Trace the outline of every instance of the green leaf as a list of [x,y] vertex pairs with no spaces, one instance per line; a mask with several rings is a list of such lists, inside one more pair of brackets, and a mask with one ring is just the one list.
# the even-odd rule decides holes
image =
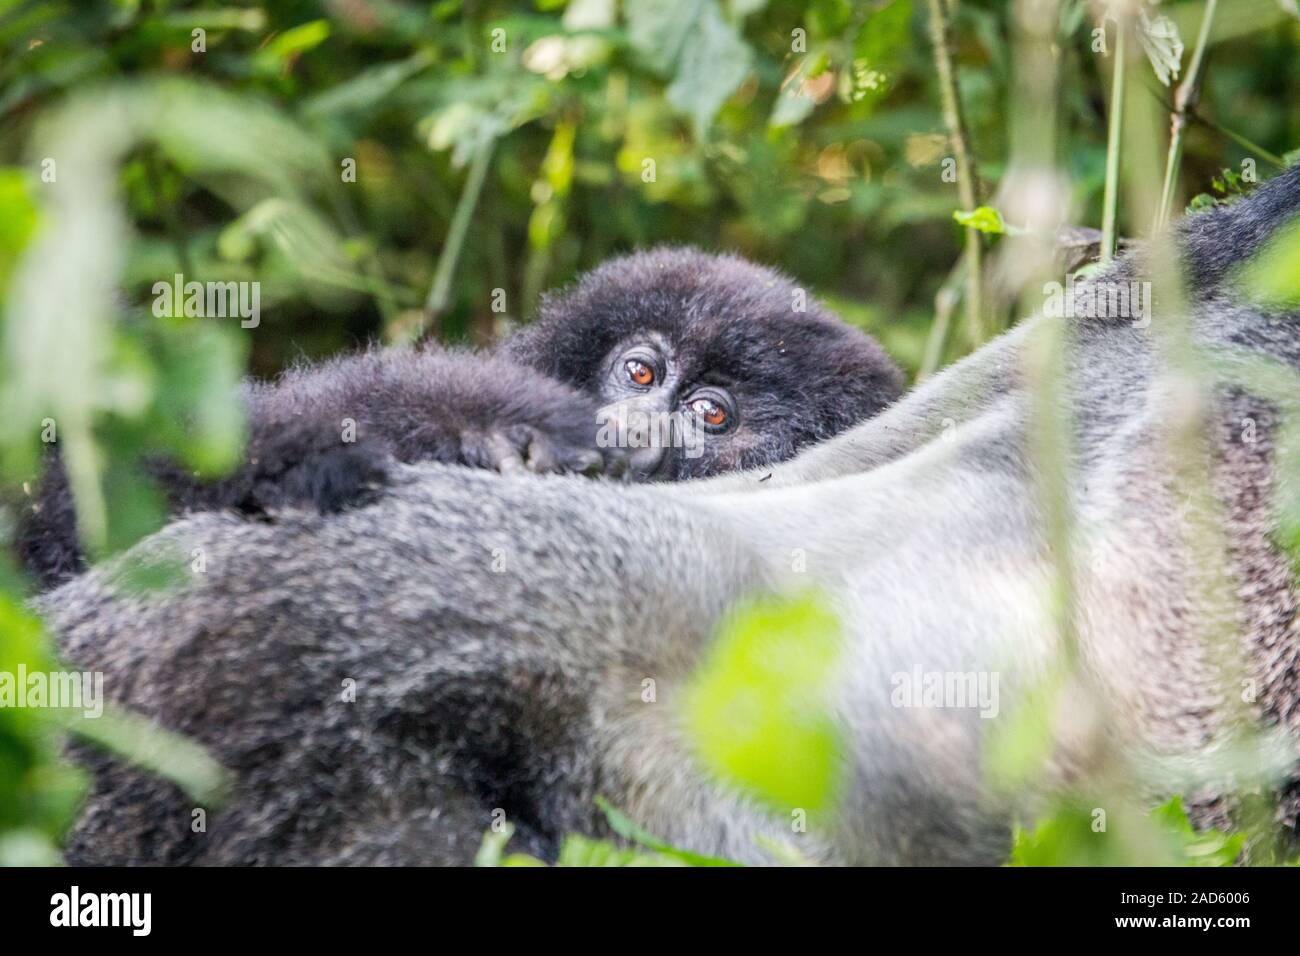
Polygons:
[[1297,218],[1277,233],[1240,271],[1239,277],[1247,294],[1262,304],[1277,308],[1293,308],[1300,304],[1300,218]]
[[9,276],[20,254],[35,230],[38,216],[29,178],[25,171],[11,168],[0,169],[0,300],[2,300]]
[[776,129],[797,125],[811,115],[816,105],[814,99],[805,92],[807,81],[825,73],[828,67],[828,55],[824,50],[801,58],[795,68],[788,73],[780,88],[773,110],[768,122],[769,127]]
[[253,66],[256,71],[266,74],[272,74],[280,72],[296,58],[316,47],[330,36],[330,22],[323,19],[317,19],[279,33],[253,57]]
[[372,66],[339,84],[308,98],[303,105],[303,113],[314,118],[368,110],[373,107],[409,79],[423,71],[434,62],[434,56],[430,50],[420,50],[403,60]]
[[710,867],[725,866],[739,866],[735,862],[715,857],[711,857],[676,848],[646,831],[602,797],[598,796],[595,801],[597,805],[604,813],[612,829],[621,836],[628,840],[675,859],[686,865]]
[[[0,707],[0,865],[50,865],[58,862],[57,841],[80,805],[86,786],[85,776],[79,769],[59,762],[63,739],[56,722],[61,712],[51,709]],[[22,667],[30,674],[58,668],[49,650],[47,637],[38,618],[13,595],[19,586],[14,576],[0,569],[0,673],[16,675]]]
[[1016,828],[1009,863],[1013,866],[1233,866],[1247,844],[1245,832],[1227,833],[1217,830],[1198,831],[1190,823],[1180,797],[1175,796],[1145,815],[1140,812],[1121,808],[1103,816],[1099,808],[1068,801],[1040,819],[1032,829]]
[[912,47],[911,25],[913,14],[912,0],[887,0],[873,8],[857,31],[852,69],[844,71],[841,93],[845,100],[855,103],[865,103],[872,107],[879,102],[894,85],[901,68],[903,55]]
[[148,719],[117,707],[107,706],[99,717],[86,717],[80,712],[51,711],[67,730],[105,748],[141,768],[173,782],[198,803],[208,807],[219,807],[230,797],[229,782],[224,769],[198,744],[161,728]]
[[840,655],[840,628],[836,617],[811,595],[791,599],[758,601],[729,615],[686,690],[683,711],[690,738],[704,765],[722,780],[751,794],[783,813],[800,807],[810,811],[830,808],[836,798],[841,772],[841,742],[829,699],[829,683]]
[[687,37],[691,31],[699,0],[665,0],[665,2],[628,4],[626,9],[629,42],[655,72],[666,75],[672,72],[680,56]]
[[1002,234],[1007,233],[1008,229],[999,211],[989,206],[981,206],[971,211],[954,211],[953,216],[954,220],[964,226],[975,228],[981,232],[991,234]]
[[702,137],[725,101],[740,87],[751,67],[752,53],[734,26],[725,19],[716,0],[667,0],[661,3],[628,4],[629,40],[658,73],[674,75],[666,93],[667,100],[675,108],[691,116],[697,137]]
[[[333,166],[321,145],[268,107],[206,85],[167,79],[144,84],[124,83],[73,96],[62,103],[39,128],[33,144],[34,155],[59,157],[58,188],[45,192],[41,226],[17,262],[6,298],[0,396],[8,413],[0,425],[0,442],[10,468],[17,467],[36,442],[41,421],[52,418],[77,509],[79,530],[91,553],[103,554],[113,535],[104,484],[108,470],[102,437],[107,419],[120,429],[111,448],[119,465],[150,445],[161,419],[152,361],[134,362],[114,326],[119,312],[108,292],[119,284],[132,234],[115,187],[116,171],[132,151],[153,142],[183,171],[237,176],[283,196],[298,197],[311,186],[332,182]],[[227,418],[208,418],[226,436],[232,431]],[[177,325],[161,326],[160,335],[185,335]],[[211,447],[201,457],[221,457]]]
[[987,778],[997,787],[1013,791],[1040,773],[1051,755],[1055,742],[1055,732],[1062,699],[1069,685],[1070,675],[1065,667],[1057,667],[1050,670],[1027,688],[1016,705],[1010,709],[1005,720],[998,721],[989,737],[985,762]]
[[675,78],[667,90],[668,103],[692,116],[697,137],[702,138],[718,111],[729,96],[738,89],[750,70],[751,53],[733,27],[723,19],[715,3],[707,3],[697,25],[684,47]]
[[[577,834],[568,834],[562,842],[556,865],[564,867],[665,867],[689,865],[669,854],[649,853],[617,846],[609,841],[593,839]],[[499,830],[488,830],[474,859],[474,866],[489,867],[546,867],[545,862],[535,857],[520,853],[505,855],[504,850],[514,831],[514,826],[508,823]]]
[[570,0],[563,15],[562,22],[565,29],[571,32],[587,30],[603,30],[612,28],[616,21],[615,0]]
[[1166,86],[1179,76],[1184,46],[1176,25],[1169,17],[1162,15],[1150,16],[1145,8],[1139,8],[1139,19],[1137,30],[1140,41],[1158,79]]
[[514,833],[514,826],[507,822],[500,830],[490,829],[485,832],[479,849],[474,860],[474,866],[479,867],[495,867],[501,865],[506,845]]
[[45,867],[62,865],[62,859],[55,845],[48,835],[34,828],[16,830],[0,833],[0,867]]
[[780,90],[769,121],[769,126],[773,128],[784,128],[798,125],[811,115],[816,105],[813,99],[802,92],[802,80],[796,76]]
[[1227,867],[1235,864],[1245,845],[1247,835],[1242,832],[1231,834],[1214,829],[1199,831],[1193,827],[1185,811],[1181,797],[1176,795],[1150,813],[1152,820],[1178,841],[1184,865]]
[[557,866],[568,867],[672,867],[685,865],[681,861],[665,855],[621,848],[607,841],[596,840],[575,834],[569,834],[563,841],[557,862]]

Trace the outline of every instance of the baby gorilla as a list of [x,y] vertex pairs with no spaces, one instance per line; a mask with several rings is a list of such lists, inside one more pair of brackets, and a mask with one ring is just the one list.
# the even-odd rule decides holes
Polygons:
[[[503,353],[589,395],[601,408],[598,438],[628,438],[635,476],[679,480],[775,463],[882,410],[901,393],[903,375],[872,338],[847,325],[780,274],[731,255],[708,255],[692,249],[663,248],[611,260],[585,276],[571,289],[544,299],[538,320],[505,342]],[[635,424],[672,415],[673,429],[637,439]]]
[[[281,506],[310,505],[327,513],[369,500],[383,486],[390,462],[434,461],[507,471],[629,473],[639,479],[679,480],[775,463],[880,411],[901,392],[903,375],[872,338],[843,323],[780,274],[731,255],[710,255],[688,248],[662,248],[613,259],[586,275],[570,290],[545,297],[537,320],[488,353],[436,349],[376,349],[292,370],[273,383],[249,383],[244,390],[250,433],[245,463],[224,479],[206,482],[168,461],[148,464],[176,511],[228,508],[259,516]],[[84,568],[68,486],[56,457],[18,524],[19,558],[44,588]]]

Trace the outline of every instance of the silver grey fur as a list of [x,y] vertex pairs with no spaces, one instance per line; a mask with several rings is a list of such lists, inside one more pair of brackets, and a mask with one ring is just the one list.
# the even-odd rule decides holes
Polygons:
[[[892,707],[891,674],[909,671],[997,671],[1005,716],[1060,656],[1045,598],[1054,568],[1034,490],[1037,468],[1027,437],[1033,400],[1024,377],[1026,344],[1047,319],[1035,318],[1004,335],[865,424],[774,469],[673,486],[625,487],[562,477],[507,477],[438,466],[404,466],[386,499],[333,517],[286,509],[269,525],[208,513],[177,522],[137,548],[135,558],[205,550],[208,570],[178,592],[131,598],[111,586],[113,568],[96,569],[42,601],[71,662],[106,672],[108,695],[205,743],[235,774],[235,800],[200,835],[189,832],[190,803],[173,787],[89,753],[98,782],[68,848],[72,862],[327,863],[468,862],[498,806],[518,825],[517,847],[549,855],[565,831],[604,832],[591,798],[601,792],[651,831],[690,850],[762,861],[757,835],[794,841],[810,858],[837,863],[1000,863],[1014,815],[1087,770],[1087,750],[1064,738],[1049,769],[1012,795],[990,792],[981,766],[992,725],[974,710]],[[1103,735],[1140,768],[1209,751],[1225,724],[1224,690],[1200,635],[1207,620],[1238,623],[1260,715],[1295,740],[1300,728],[1298,601],[1289,565],[1271,541],[1278,408],[1243,391],[1219,390],[1213,407],[1216,489],[1238,602],[1226,607],[1208,598],[1209,571],[1193,559],[1168,447],[1167,371],[1148,331],[1108,319],[1071,324],[1069,398],[1075,423],[1072,497],[1086,560],[1077,569],[1079,661],[1096,685]],[[821,586],[845,624],[846,651],[833,702],[849,743],[843,812],[791,838],[788,813],[768,813],[705,775],[680,727],[679,696],[726,607],[754,592]],[[1300,370],[1300,314],[1265,312],[1235,301],[1220,272],[1193,288],[1193,334],[1228,366],[1261,354]],[[1246,208],[1188,224],[1193,254],[1231,256],[1236,221],[1249,221],[1251,248],[1266,230]],[[1300,171],[1292,170],[1256,199],[1274,227],[1300,204]],[[339,702],[341,681],[357,680],[357,702]],[[1258,442],[1240,440],[1242,418],[1257,420]],[[657,703],[641,702],[642,679],[657,681]],[[1217,793],[1204,792],[1202,819],[1214,820]],[[791,569],[794,549],[806,552],[806,573]]]

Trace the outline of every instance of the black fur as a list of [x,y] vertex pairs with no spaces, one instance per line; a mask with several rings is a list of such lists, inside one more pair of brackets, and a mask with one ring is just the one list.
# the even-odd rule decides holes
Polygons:
[[[687,455],[683,448],[661,448],[642,477],[681,479],[774,463],[881,410],[902,391],[901,372],[871,338],[841,322],[810,298],[801,312],[803,295],[785,277],[736,257],[708,255],[691,249],[659,249],[612,260],[589,274],[570,291],[546,297],[538,320],[489,354],[427,348],[373,350],[291,370],[273,384],[250,384],[245,388],[250,434],[245,463],[227,478],[207,482],[168,461],[153,461],[148,470],[166,491],[174,512],[227,509],[258,516],[283,505],[309,504],[325,514],[370,501],[387,480],[389,463],[431,461],[499,470],[612,473],[627,467],[627,449],[596,446],[598,409],[624,397],[608,377],[619,347],[653,335],[672,367],[672,388],[655,389],[656,408],[677,411],[700,383],[731,390],[739,423],[724,434],[709,436],[699,454]],[[56,456],[19,522],[18,555],[42,587],[50,587],[85,568],[70,495]],[[355,422],[353,441],[344,440],[348,420]]]

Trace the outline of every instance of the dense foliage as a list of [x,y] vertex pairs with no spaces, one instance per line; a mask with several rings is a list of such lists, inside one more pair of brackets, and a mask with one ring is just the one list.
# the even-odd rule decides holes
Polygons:
[[[155,496],[120,465],[142,447],[170,447],[198,469],[218,472],[238,454],[242,426],[226,396],[245,369],[261,375],[371,339],[405,342],[423,334],[482,343],[532,314],[540,294],[617,252],[667,241],[733,250],[785,269],[874,335],[912,372],[956,358],[1015,317],[1011,300],[957,334],[935,336],[935,301],[962,256],[959,187],[943,173],[952,152],[929,27],[934,10],[945,10],[980,201],[995,207],[1008,166],[1017,69],[1013,5],[1002,0],[516,0],[285,0],[278,2],[0,0],[0,297],[3,308],[0,450],[10,486],[31,475],[52,409],[92,548],[106,554],[129,544],[161,520]],[[1180,159],[1180,197],[1204,203],[1248,188],[1300,145],[1300,21],[1286,0],[1221,2]],[[1050,52],[1060,76],[1055,163],[1070,178],[1074,222],[1102,225],[1111,57],[1096,44],[1100,10],[1079,0],[1060,2]],[[0,861],[47,859],[75,803],[76,779],[55,760],[60,720],[0,709]],[[255,330],[150,313],[153,285],[180,272],[188,280],[259,280],[263,320]],[[1154,69],[1133,80],[1163,115],[1172,107],[1170,63],[1186,65],[1206,4],[1180,1],[1159,7],[1182,43],[1148,52]],[[0,589],[0,670],[39,665],[46,653],[38,622],[22,608],[20,583]],[[713,706],[745,668],[745,618],[735,628],[739,658],[716,660],[702,677],[699,717],[707,737]],[[1060,862],[1076,832],[1065,816],[1017,842],[1020,862]],[[743,744],[717,755],[725,770],[768,791],[784,792],[779,767],[747,767]],[[804,633],[822,613],[814,606],[763,610],[762,631]],[[199,757],[157,742],[193,788],[216,786]],[[990,209],[962,222],[987,226],[990,247],[1006,227]],[[1147,224],[1122,204],[1119,233],[1141,233]],[[809,729],[818,761],[834,749],[819,724]],[[579,860],[606,852],[575,843]]]

